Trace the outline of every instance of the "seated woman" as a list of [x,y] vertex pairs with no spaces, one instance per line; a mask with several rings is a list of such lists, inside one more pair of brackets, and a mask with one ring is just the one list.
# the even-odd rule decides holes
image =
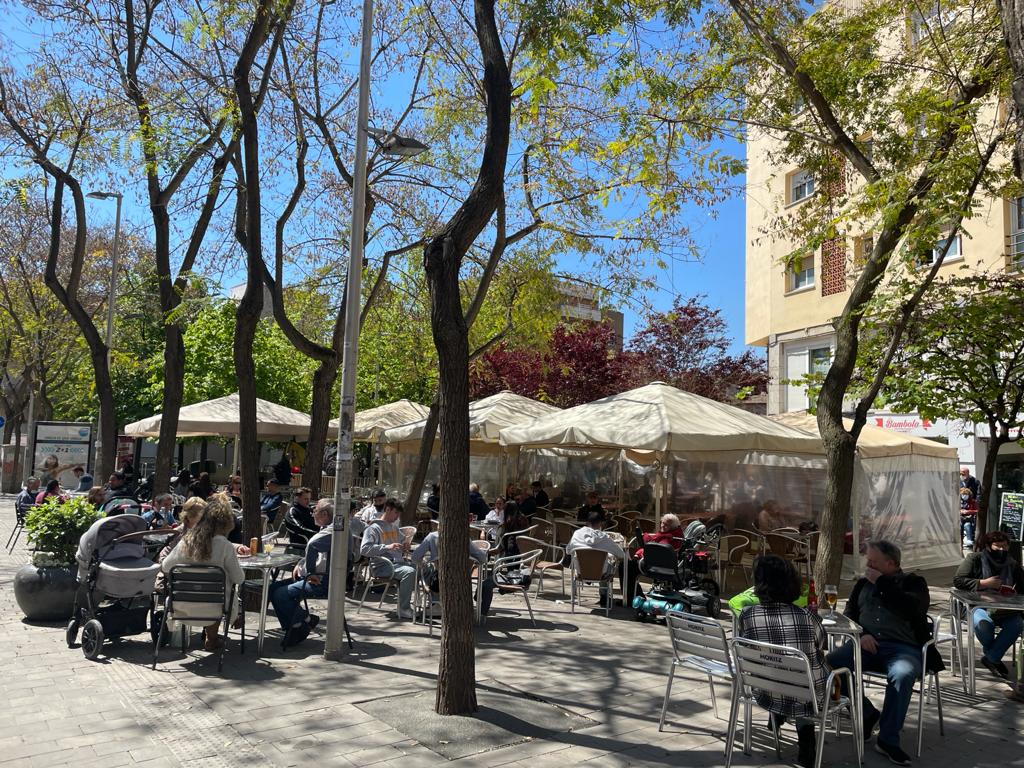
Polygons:
[[44,490],[38,493],[35,500],[35,504],[42,504],[46,499],[54,496],[58,497],[62,496],[60,483],[59,480],[54,479],[47,482]]
[[[660,519],[659,531],[655,533],[643,534],[642,543],[654,543],[669,544],[678,554],[683,542],[683,532],[679,518],[675,515],[670,513],[665,515]],[[639,546],[627,564],[627,573],[626,596],[643,596],[643,591],[639,585],[638,578],[640,569],[639,565],[643,558],[643,547]]]
[[106,501],[105,490],[102,486],[94,486],[88,491],[87,498],[88,503],[94,506],[98,511]]
[[[206,507],[206,501],[195,497],[188,499],[182,507],[180,514],[180,521],[175,530],[170,536],[164,546],[160,551],[157,557],[157,563],[162,563],[179,542],[184,534],[196,525],[205,513]],[[166,574],[162,571],[156,576],[155,591],[161,594],[165,594],[166,582]]]
[[[755,593],[760,603],[743,609],[739,617],[738,636],[748,639],[788,646],[807,654],[817,696],[823,703],[826,695],[825,688],[829,671],[823,652],[827,638],[819,616],[792,604],[800,597],[802,581],[791,562],[774,555],[764,555],[755,560],[753,572]],[[788,718],[795,718],[799,745],[798,761],[800,765],[809,768],[814,765],[816,753],[816,741],[813,709],[789,697],[754,691],[758,704],[770,711],[769,727],[777,731]]]
[[241,508],[242,500],[242,481],[240,475],[232,475],[229,479],[225,491],[228,496],[229,500],[239,508]]
[[[175,565],[218,565],[225,571],[226,600],[231,602],[231,591],[234,585],[244,581],[244,573],[238,561],[235,547],[225,537],[236,524],[230,503],[225,494],[215,494],[208,500],[205,513],[197,523],[185,532],[180,541],[166,557],[161,564],[162,571],[169,574]],[[219,621],[204,628],[204,648],[209,651],[218,650],[222,644],[218,633]],[[237,606],[232,602],[224,604],[234,614]]]

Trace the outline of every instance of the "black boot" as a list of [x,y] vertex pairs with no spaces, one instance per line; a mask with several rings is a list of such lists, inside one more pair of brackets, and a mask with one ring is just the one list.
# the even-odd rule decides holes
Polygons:
[[816,756],[816,730],[814,724],[806,724],[798,727],[797,731],[798,735],[798,763],[805,768],[813,768]]

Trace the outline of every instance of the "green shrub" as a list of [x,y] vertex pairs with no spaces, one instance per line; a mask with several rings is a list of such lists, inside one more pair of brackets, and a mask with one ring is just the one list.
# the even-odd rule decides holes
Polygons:
[[50,497],[44,503],[33,508],[26,517],[25,524],[29,544],[37,550],[50,553],[55,561],[66,563],[73,563],[80,538],[101,515],[84,497],[73,497],[65,501],[57,497]]

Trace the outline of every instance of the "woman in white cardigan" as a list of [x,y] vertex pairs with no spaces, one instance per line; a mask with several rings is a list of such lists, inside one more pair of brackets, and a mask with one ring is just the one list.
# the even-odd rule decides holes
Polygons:
[[[180,541],[161,563],[161,569],[168,574],[175,565],[194,565],[199,564],[220,566],[225,571],[227,600],[231,599],[232,587],[244,580],[244,573],[239,563],[235,548],[226,538],[236,523],[230,501],[225,493],[212,495],[207,501],[205,513],[201,519],[183,535]],[[204,629],[204,648],[210,651],[217,650],[221,644],[218,631],[218,623],[214,622]],[[225,603],[234,615],[236,608],[235,604]]]

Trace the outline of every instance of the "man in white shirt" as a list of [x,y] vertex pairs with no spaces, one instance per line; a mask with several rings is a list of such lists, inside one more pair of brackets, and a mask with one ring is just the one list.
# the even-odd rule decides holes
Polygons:
[[383,488],[379,488],[374,490],[371,503],[364,507],[357,515],[359,519],[367,525],[375,521],[383,518],[386,501],[386,494]]
[[[592,512],[589,516],[586,524],[576,530],[565,548],[567,558],[571,558],[574,551],[583,548],[597,549],[608,553],[605,566],[606,575],[614,574],[616,567],[616,562],[621,560],[626,556],[623,548],[603,530],[604,520],[600,513]],[[600,603],[603,607],[608,597],[606,589],[602,586]]]

